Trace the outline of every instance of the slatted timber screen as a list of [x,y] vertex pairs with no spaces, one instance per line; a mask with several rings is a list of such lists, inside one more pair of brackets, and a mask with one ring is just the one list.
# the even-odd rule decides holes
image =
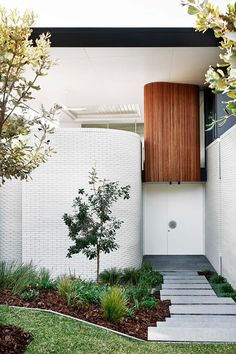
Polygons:
[[199,87],[194,85],[158,82],[146,84],[144,90],[144,136],[145,152],[144,175],[144,181],[148,182],[193,181],[200,181],[200,139],[199,116]]

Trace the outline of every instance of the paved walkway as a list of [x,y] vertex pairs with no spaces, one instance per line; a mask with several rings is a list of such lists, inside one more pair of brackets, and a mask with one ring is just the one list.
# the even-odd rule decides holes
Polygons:
[[199,276],[197,271],[163,271],[164,281],[161,292],[161,299],[165,300],[170,298],[171,302],[170,310],[171,318],[166,318],[166,322],[157,322],[157,327],[149,327],[148,332],[148,339],[155,341],[193,342],[236,342],[236,303],[230,298],[223,298],[217,297],[207,280],[204,276]]

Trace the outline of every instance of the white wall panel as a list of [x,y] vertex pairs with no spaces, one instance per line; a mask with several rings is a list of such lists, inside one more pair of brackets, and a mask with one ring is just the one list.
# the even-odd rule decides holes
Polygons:
[[219,163],[220,159],[220,142],[221,141],[217,140],[210,145],[207,149],[207,172],[206,195],[206,239],[205,243],[206,255],[209,260],[218,273],[220,270],[220,258],[221,252],[220,233],[221,219],[220,208],[221,204],[220,195],[220,167]]
[[[206,193],[206,254],[209,259],[217,271],[220,272],[222,268],[222,273],[233,285],[236,289],[236,275],[235,271],[236,267],[236,187],[236,127],[234,126],[223,135],[220,139],[209,146],[207,150],[208,178]],[[222,257],[222,267],[220,265],[220,257]]]
[[233,127],[221,137],[221,180],[222,214],[222,224],[221,228],[222,238],[222,271],[224,276],[233,284],[236,290],[236,217],[236,126]]
[[70,243],[68,236],[68,230],[62,219],[63,214],[72,212],[72,203],[77,194],[78,188],[84,187],[89,189],[88,180],[88,174],[92,166],[96,166],[99,177],[115,181],[119,181],[120,185],[131,185],[130,199],[118,202],[114,209],[115,215],[125,222],[117,233],[117,238],[120,248],[108,255],[101,255],[101,269],[112,267],[118,267],[139,266],[142,258],[141,249],[140,227],[141,219],[141,152],[140,139],[137,134],[106,129],[68,129],[58,129],[51,141],[57,152],[46,164],[40,166],[33,174],[33,180],[23,184],[22,201],[23,205],[22,248],[24,262],[32,261],[41,266],[49,268],[55,275],[71,272],[84,277],[95,278],[95,261],[88,261],[84,255],[76,255],[69,259],[65,257]]
[[[144,227],[143,231],[144,235],[144,254],[149,255],[194,255],[204,254],[204,209],[205,189],[203,185],[199,183],[187,183],[177,184],[145,183],[143,191],[144,204],[143,205],[144,209],[143,213],[144,223]],[[172,229],[167,224],[173,220],[177,223],[176,228]]]
[[21,181],[11,180],[13,181],[7,181],[0,189],[0,261],[14,261],[21,262],[21,211]]

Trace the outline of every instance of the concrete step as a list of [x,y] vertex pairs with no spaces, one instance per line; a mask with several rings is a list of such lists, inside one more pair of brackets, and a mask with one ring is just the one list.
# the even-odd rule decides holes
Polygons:
[[233,304],[228,304],[226,305],[222,304],[217,305],[215,304],[213,305],[209,304],[201,305],[193,304],[195,305],[191,305],[185,304],[187,305],[174,305],[170,306],[170,314],[210,314],[208,315],[213,314],[232,315],[236,315],[236,305],[235,303]]
[[230,321],[223,321],[225,322],[220,321],[220,318],[218,321],[209,319],[208,321],[204,321],[204,322],[199,319],[198,321],[169,321],[157,322],[157,328],[174,328],[172,327],[179,328],[236,328],[236,319],[235,317],[234,321],[228,322]]
[[174,276],[172,275],[177,276],[199,276],[197,271],[160,271],[162,275],[167,276]]
[[194,296],[198,295],[203,296],[211,296],[215,295],[216,296],[215,292],[211,289],[164,289],[160,291],[161,297],[164,296],[174,296],[172,295],[179,296],[186,295],[190,296]]
[[232,298],[224,297],[219,297],[212,295],[214,296],[161,296],[161,299],[164,300],[171,300],[171,304],[173,305],[174,304],[233,304],[235,303],[233,299]]
[[206,278],[204,279],[187,279],[189,278],[183,279],[167,279],[165,276],[164,280],[164,284],[209,284]]
[[169,328],[148,327],[148,340],[157,341],[162,341],[169,342],[167,341],[182,342],[231,342],[236,343],[236,328],[216,328],[200,328],[185,328],[183,331],[183,328]]
[[193,280],[207,280],[205,276],[201,276],[195,275],[197,276],[180,275],[172,275],[168,276],[164,276],[164,280],[186,280],[184,279]]
[[193,322],[198,322],[200,321],[202,323],[211,321],[222,322],[235,323],[236,317],[235,315],[190,315],[178,315],[176,314],[166,318],[166,322],[174,322],[178,323],[185,322],[187,321],[188,323]]
[[205,284],[164,284],[166,283],[162,284],[162,289],[212,289],[209,283]]

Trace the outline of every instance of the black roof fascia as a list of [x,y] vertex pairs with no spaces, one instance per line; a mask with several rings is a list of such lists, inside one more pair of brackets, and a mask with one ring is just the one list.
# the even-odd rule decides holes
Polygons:
[[217,47],[219,44],[219,40],[214,37],[213,31],[209,30],[204,33],[196,32],[194,28],[141,28],[107,27],[103,28],[83,27],[33,27],[32,39],[36,39],[40,33],[47,32],[51,32],[51,37],[52,47]]

